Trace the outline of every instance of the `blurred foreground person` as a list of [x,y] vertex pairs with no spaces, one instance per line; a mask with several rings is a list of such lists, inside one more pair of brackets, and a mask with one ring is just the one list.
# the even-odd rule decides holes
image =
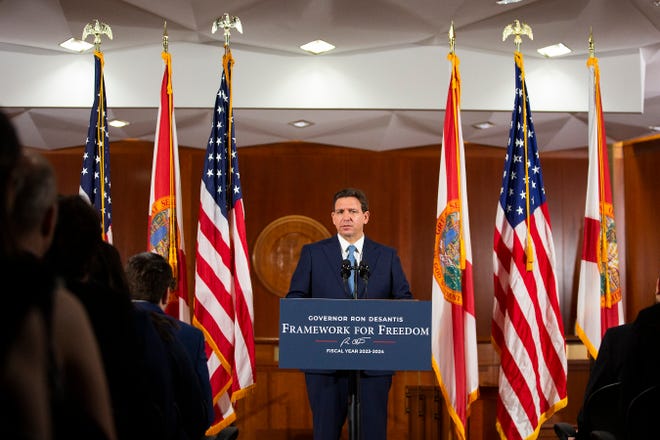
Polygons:
[[[48,162],[40,155],[23,155],[16,136],[3,115],[0,119],[0,129],[2,133],[0,183],[2,187],[1,229],[5,235],[1,240],[3,268],[9,274],[3,287],[7,293],[4,298],[7,309],[12,311],[11,317],[3,319],[2,360],[9,367],[1,372],[3,384],[0,400],[2,422],[0,429],[3,438],[58,438],[116,439],[107,385],[98,347],[88,317],[80,303],[69,291],[62,287],[48,265],[41,260],[52,238],[56,215],[54,174]],[[33,340],[12,346],[20,334],[32,336]],[[16,161],[16,151],[20,153]]]
[[14,129],[6,116],[0,111],[0,262],[4,273],[17,275],[7,277],[2,288],[4,308],[9,311],[0,322],[0,438],[41,439],[52,439],[52,430],[47,380],[48,365],[46,324],[41,311],[40,299],[35,296],[19,277],[21,273],[32,269],[27,262],[23,263],[14,256],[13,234],[10,230],[9,214],[12,210],[14,198],[14,174],[21,156],[21,148]]
[[119,439],[165,439],[178,440],[176,410],[171,369],[168,364],[168,354],[149,316],[134,309],[130,300],[124,271],[119,254],[115,247],[102,240],[100,218],[96,210],[78,195],[60,196],[58,203],[59,215],[53,243],[47,254],[48,261],[64,280],[67,286],[82,302],[90,317],[101,351],[110,389],[115,421]]

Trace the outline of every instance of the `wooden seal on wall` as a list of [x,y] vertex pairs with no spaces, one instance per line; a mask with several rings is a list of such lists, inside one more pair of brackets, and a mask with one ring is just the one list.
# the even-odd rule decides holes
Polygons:
[[264,228],[256,240],[252,256],[253,269],[261,282],[271,293],[283,298],[288,291],[291,278],[297,264],[303,245],[331,237],[330,233],[324,225],[314,219],[300,215],[288,215],[275,220]]

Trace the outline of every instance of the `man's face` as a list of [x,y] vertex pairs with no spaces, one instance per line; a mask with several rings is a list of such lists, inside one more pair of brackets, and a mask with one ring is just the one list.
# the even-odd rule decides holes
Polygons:
[[331,215],[333,223],[337,229],[338,233],[349,242],[353,243],[362,237],[364,225],[368,223],[369,217],[369,211],[363,212],[359,200],[354,197],[344,197],[336,200],[334,210]]

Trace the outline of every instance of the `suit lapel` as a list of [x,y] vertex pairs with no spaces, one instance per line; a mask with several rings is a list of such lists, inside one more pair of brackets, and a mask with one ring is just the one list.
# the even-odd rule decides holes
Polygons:
[[326,241],[323,246],[323,252],[327,261],[328,266],[333,273],[333,278],[336,280],[338,289],[342,289],[346,295],[351,296],[345,283],[341,276],[342,252],[337,236],[334,236]]

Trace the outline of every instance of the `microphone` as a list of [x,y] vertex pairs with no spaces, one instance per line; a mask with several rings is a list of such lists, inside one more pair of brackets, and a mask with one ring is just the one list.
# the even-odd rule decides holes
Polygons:
[[367,298],[367,292],[368,282],[370,274],[370,269],[368,264],[363,260],[361,260],[357,269],[360,277],[364,282],[365,287],[364,288],[364,298]]
[[370,274],[370,269],[368,264],[363,260],[359,263],[359,265],[358,269],[359,275],[365,283],[368,281]]
[[343,259],[341,267],[341,271],[340,271],[342,279],[343,279],[346,283],[351,274],[352,267],[350,261],[347,259]]

